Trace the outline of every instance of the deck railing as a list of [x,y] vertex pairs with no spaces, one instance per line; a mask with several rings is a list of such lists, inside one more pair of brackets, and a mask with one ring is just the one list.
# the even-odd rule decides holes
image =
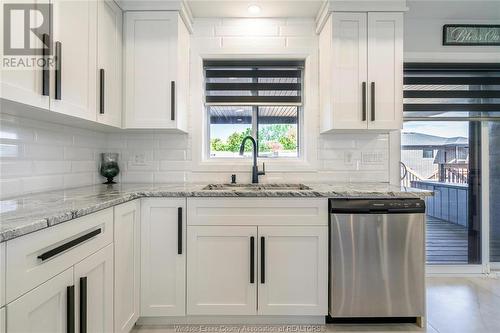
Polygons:
[[468,215],[467,209],[468,205],[468,184],[449,183],[425,180],[416,180],[411,182],[411,187],[433,191],[434,195],[426,198],[426,215],[467,227]]

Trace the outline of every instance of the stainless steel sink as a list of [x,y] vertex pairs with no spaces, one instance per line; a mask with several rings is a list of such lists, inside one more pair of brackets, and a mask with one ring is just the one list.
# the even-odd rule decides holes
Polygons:
[[311,188],[303,184],[209,184],[203,188],[203,190],[226,191],[287,191],[298,191],[311,190]]

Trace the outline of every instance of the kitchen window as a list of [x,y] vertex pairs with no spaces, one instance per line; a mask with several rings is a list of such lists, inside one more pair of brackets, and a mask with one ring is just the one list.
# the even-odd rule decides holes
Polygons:
[[[207,115],[207,155],[211,158],[239,158],[239,148],[243,138],[248,135],[254,136],[258,143],[258,156],[270,158],[297,158],[300,154],[300,146],[299,133],[301,126],[303,75],[304,61],[261,61],[207,60],[204,63],[205,75],[205,103]],[[251,156],[251,142],[245,148],[245,156]]]

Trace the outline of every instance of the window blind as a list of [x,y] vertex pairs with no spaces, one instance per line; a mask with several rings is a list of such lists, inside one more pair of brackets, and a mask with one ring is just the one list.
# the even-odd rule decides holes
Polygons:
[[303,61],[273,61],[219,60],[204,60],[205,78],[205,100],[207,105],[278,105],[282,106],[291,105],[298,106],[302,104],[302,81]]
[[454,63],[404,63],[404,118],[408,120],[420,118],[442,120],[456,118],[462,120],[500,120],[500,64]]

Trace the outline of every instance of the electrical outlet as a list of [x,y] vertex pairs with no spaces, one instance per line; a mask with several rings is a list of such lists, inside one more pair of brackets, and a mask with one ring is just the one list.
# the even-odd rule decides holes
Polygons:
[[347,165],[351,165],[353,162],[353,153],[351,151],[348,151],[344,152],[344,164]]
[[145,158],[145,154],[143,153],[136,153],[134,156],[133,161],[133,165],[145,165],[146,163]]
[[369,152],[365,151],[363,152],[362,153],[362,164],[368,165],[377,164],[383,164],[384,160],[386,159],[386,155],[384,152],[376,151],[371,151]]

